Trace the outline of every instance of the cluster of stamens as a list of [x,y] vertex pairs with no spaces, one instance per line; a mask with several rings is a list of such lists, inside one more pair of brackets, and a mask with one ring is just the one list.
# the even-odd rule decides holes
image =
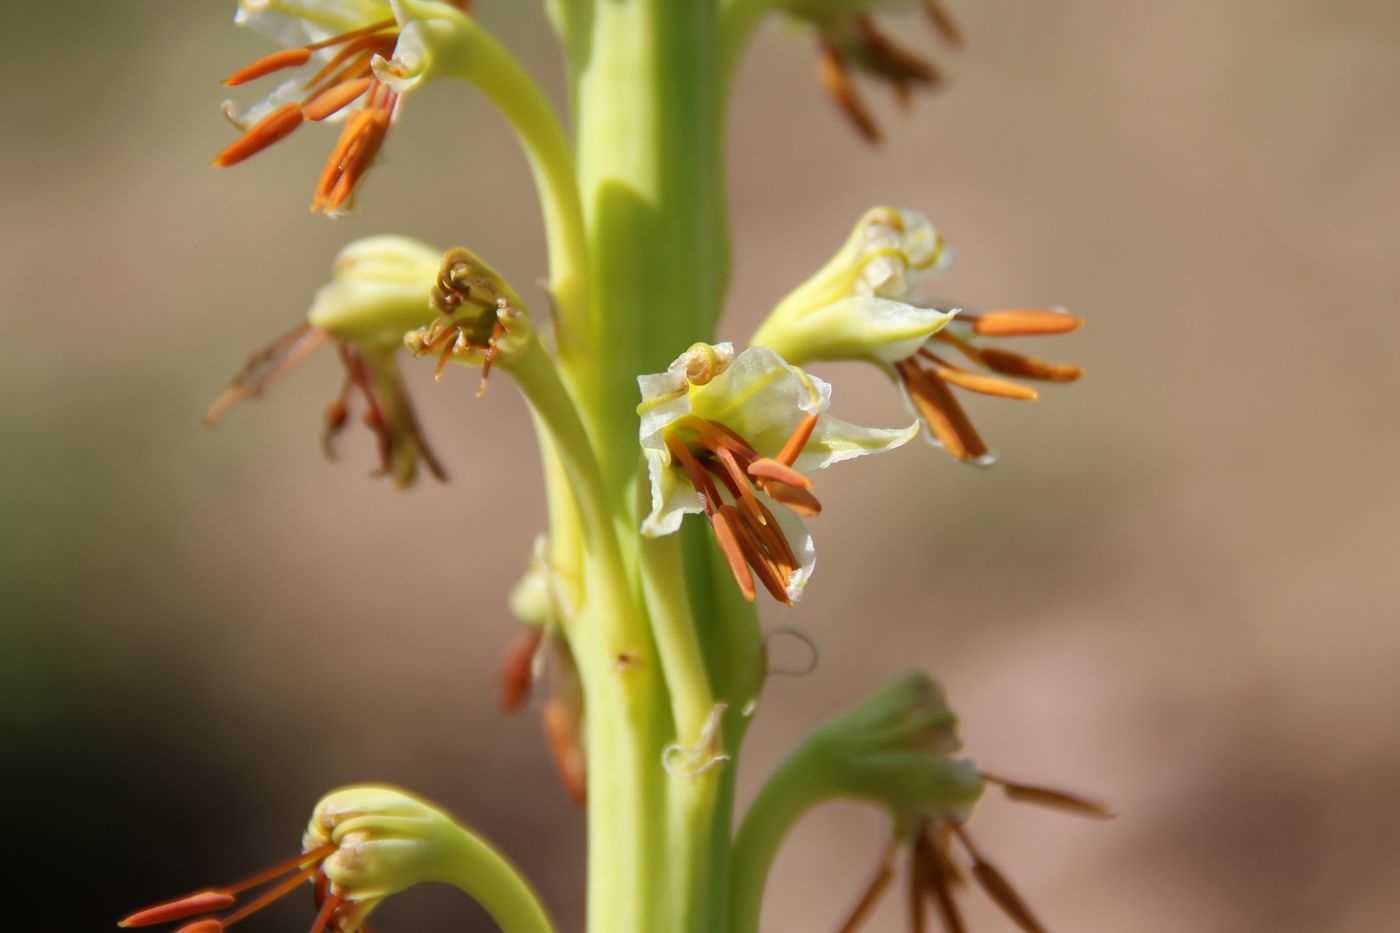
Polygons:
[[[401,453],[422,460],[436,479],[445,481],[447,473],[424,438],[406,388],[396,371],[385,372],[377,382],[362,352],[347,340],[336,341],[345,374],[341,389],[325,410],[320,438],[322,449],[328,459],[335,459],[334,442],[350,422],[351,404],[356,393],[361,397],[364,405],[362,420],[374,435],[379,462],[376,475],[391,475]],[[214,426],[233,405],[242,400],[257,398],[322,344],[329,335],[308,323],[303,323],[249,358],[205,416],[205,425]],[[393,399],[382,398],[385,392],[392,393]]]
[[[901,848],[908,846],[908,905],[910,929],[916,933],[926,932],[930,904],[947,933],[964,933],[966,926],[954,894],[966,882],[965,874],[954,854],[954,842],[964,851],[968,862],[966,871],[1001,910],[1025,933],[1046,933],[1044,928],[1002,872],[986,860],[961,821],[943,816],[923,816],[916,821],[907,835],[895,837],[884,850],[876,874],[839,930],[843,933],[855,933],[869,921],[895,879],[895,861]],[[1078,816],[1100,819],[1113,818],[1114,812],[1100,803],[1057,790],[1007,780],[983,773],[983,780],[1001,787],[1010,800],[1055,808]]]
[[[997,347],[979,345],[967,336],[960,336],[951,325],[935,333],[929,343],[908,358],[893,365],[925,425],[952,456],[966,462],[982,464],[991,462],[991,453],[950,388],[954,386],[972,392],[1010,399],[1037,400],[1038,394],[1033,388],[951,362],[929,347],[938,343],[961,354],[969,363],[993,373],[1052,383],[1075,382],[1083,373],[1076,365],[1045,362]],[[1045,310],[1012,310],[958,315],[955,325],[970,325],[972,337],[1004,337],[1057,334],[1077,330],[1084,322],[1065,312]]]
[[[499,352],[499,343],[506,330],[501,316],[512,310],[511,302],[469,251],[459,248],[446,253],[430,298],[430,303],[444,315],[428,326],[410,334],[407,342],[415,357],[437,353],[439,358],[434,377],[440,380],[445,369],[455,355],[482,363],[482,375],[478,396],[486,391],[492,366]],[[458,314],[464,307],[468,313]]]
[[[873,15],[865,13],[819,29],[819,73],[823,87],[865,139],[871,142],[879,142],[881,134],[877,123],[855,87],[852,77],[852,66],[888,84],[901,105],[908,105],[915,87],[937,87],[945,78],[934,63],[899,45],[880,29]],[[935,30],[946,43],[956,48],[964,43],[961,32],[945,7],[937,0],[923,0],[922,6]]]
[[372,63],[376,57],[392,57],[400,31],[396,19],[390,18],[308,45],[276,52],[246,66],[224,80],[225,86],[234,87],[277,72],[306,65],[317,51],[339,48],[302,86],[303,100],[280,105],[262,118],[215,158],[213,165],[220,167],[235,165],[290,135],[306,121],[322,122],[361,100],[362,106],[347,118],[344,129],[323,170],[312,203],[312,210],[333,214],[345,208],[384,143],[400,102],[398,93],[375,78]]
[[[337,850],[335,843],[325,843],[233,885],[200,891],[137,911],[117,924],[123,928],[140,928],[186,920],[190,920],[173,933],[220,933],[278,900],[304,883],[313,882],[314,899],[318,912],[310,933],[345,933],[339,917],[347,899],[342,893],[332,891],[323,867],[325,860]],[[265,885],[272,885],[252,900],[223,917],[202,916],[235,907],[239,895]],[[368,933],[368,929],[360,925],[359,930]]]
[[[761,457],[746,440],[722,424],[694,416],[683,417],[669,431],[665,440],[667,449],[686,474],[700,498],[714,530],[717,541],[744,596],[751,601],[756,597],[754,574],[775,599],[791,605],[790,587],[800,563],[772,513],[755,494],[759,491],[801,516],[816,516],[822,507],[811,491],[812,481],[793,467],[816,426],[818,415],[806,414],[776,457]],[[728,503],[721,498],[720,486],[731,496]]]

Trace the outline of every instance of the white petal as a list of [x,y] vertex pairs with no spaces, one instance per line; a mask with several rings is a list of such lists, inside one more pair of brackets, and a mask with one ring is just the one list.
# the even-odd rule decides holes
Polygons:
[[799,472],[809,472],[848,460],[892,450],[905,444],[918,434],[920,426],[918,421],[903,429],[869,428],[853,424],[825,414],[818,421],[811,439],[793,465]]
[[648,537],[658,537],[673,533],[679,529],[685,514],[702,514],[704,510],[702,500],[680,470],[672,467],[669,452],[663,451],[647,450],[648,473],[651,487],[652,510],[642,524],[642,534]]
[[800,599],[802,592],[813,573],[816,559],[814,541],[803,520],[789,510],[774,503],[767,496],[759,495],[774,516],[780,532],[785,538],[792,549],[798,563],[787,588],[788,598],[795,603]]

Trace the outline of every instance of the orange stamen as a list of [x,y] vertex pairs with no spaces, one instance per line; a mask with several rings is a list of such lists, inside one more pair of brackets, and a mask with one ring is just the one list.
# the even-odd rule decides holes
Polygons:
[[810,478],[788,465],[771,458],[758,458],[748,465],[747,471],[750,476],[760,480],[772,480],[792,487],[804,489],[811,489],[813,484]]
[[668,450],[681,464],[696,491],[700,494],[705,511],[712,517],[721,504],[718,493],[705,470],[682,441],[668,436],[666,443]]
[[746,600],[752,603],[756,597],[756,591],[741,542],[739,528],[742,522],[737,509],[731,505],[723,505],[712,517],[712,525],[717,542],[729,565],[730,569]]
[[302,112],[306,119],[314,121],[324,120],[342,109],[364,94],[373,82],[373,78],[362,78],[332,86],[302,106]]
[[311,933],[324,933],[333,915],[345,900],[344,896],[340,894],[332,894],[324,902],[311,929]]
[[180,927],[175,933],[223,933],[227,925],[220,920],[211,918],[197,921]]
[[807,444],[815,428],[819,415],[809,413],[804,415],[797,427],[781,451],[775,459],[781,464],[791,467]]
[[545,702],[541,710],[541,719],[552,758],[567,794],[574,804],[580,807],[586,805],[587,783],[586,753],[581,738],[578,712],[566,701],[559,699],[550,699]]
[[[237,911],[222,920],[222,927],[228,927],[248,917],[284,896],[301,884],[309,880],[316,874],[320,867],[318,859],[316,864],[310,865],[276,885]],[[335,849],[333,843],[330,848]]]
[[360,130],[346,154],[338,165],[338,176],[323,208],[328,213],[341,209],[348,201],[367,171],[382,145],[388,131],[391,114],[383,108],[365,112],[368,119],[363,122]]
[[[346,61],[369,48],[382,53],[386,51],[385,43],[392,37],[370,36],[352,42],[340,50],[331,58],[304,84],[304,88],[309,89],[315,87],[323,81]],[[392,52],[391,44],[387,51]]]
[[981,362],[992,370],[1009,375],[1058,383],[1072,382],[1083,376],[1083,369],[1076,365],[1070,364],[1052,363],[995,348],[988,347],[980,350]]
[[312,54],[311,50],[303,48],[295,48],[282,50],[268,55],[252,63],[229,76],[222,81],[225,86],[232,87],[238,86],[284,69],[298,67],[310,60]]
[[909,391],[910,397],[919,413],[929,428],[952,456],[963,461],[976,461],[986,456],[989,451],[949,388],[939,379],[926,374],[917,364],[906,361],[894,365]]
[[478,398],[482,397],[487,389],[491,369],[498,352],[498,341],[505,333],[505,329],[498,319],[494,324],[491,335],[488,341],[488,347],[484,356],[481,382],[476,394]]
[[276,865],[232,886],[222,889],[231,894],[237,894],[255,887],[311,862],[318,863],[337,849],[335,843],[326,843],[320,847],[310,850]]
[[763,491],[774,500],[800,516],[807,517],[817,517],[821,511],[821,503],[813,494],[805,489],[788,485],[784,483],[771,481],[762,484]]
[[925,349],[920,349],[918,354],[936,364],[935,376],[946,382],[974,392],[1005,398],[1024,400],[1037,400],[1039,396],[1035,390],[1003,379],[972,372],[953,365]]
[[761,526],[739,521],[736,525],[737,538],[747,564],[752,567],[767,590],[775,600],[790,605],[791,601],[786,592],[788,575],[773,557],[767,553],[758,537],[757,532]]
[[245,160],[289,135],[299,127],[304,119],[300,106],[289,103],[275,109],[247,131],[242,137],[220,153],[213,162],[214,167],[227,167]]
[[308,51],[312,51],[334,46],[360,37],[382,31],[389,28],[397,26],[397,20],[390,18],[311,44],[305,47]]
[[1065,312],[1033,309],[995,311],[973,316],[965,315],[958,319],[973,322],[974,330],[979,335],[997,337],[1051,335],[1071,332],[1083,326],[1083,320]]
[[184,919],[203,913],[224,909],[232,905],[236,899],[231,893],[221,890],[210,890],[200,892],[138,911],[119,922],[118,926],[123,928],[142,927]]

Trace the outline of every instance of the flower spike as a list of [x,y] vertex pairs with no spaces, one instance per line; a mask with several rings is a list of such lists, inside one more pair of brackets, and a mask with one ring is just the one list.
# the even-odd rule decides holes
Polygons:
[[264,57],[234,72],[222,82],[232,88],[285,71],[291,75],[259,102],[241,112],[230,102],[224,104],[224,114],[243,134],[214,158],[214,167],[234,166],[289,136],[305,122],[344,121],[345,126],[316,187],[311,209],[335,216],[351,210],[354,195],[383,144],[400,108],[401,90],[385,85],[374,72],[375,63],[395,56],[401,34],[421,17],[461,16],[469,12],[467,0],[415,0],[411,3],[369,0],[330,5],[312,0],[240,0],[235,23],[252,27],[291,47]]
[[327,340],[334,342],[345,373],[341,389],[325,411],[321,436],[322,448],[328,459],[334,459],[334,441],[349,424],[352,404],[359,398],[363,407],[363,421],[375,437],[379,460],[378,475],[390,475],[401,488],[413,483],[420,461],[440,481],[446,474],[424,438],[394,356],[406,333],[433,318],[428,298],[438,265],[438,251],[417,241],[391,235],[360,239],[346,246],[335,260],[332,281],[317,292],[306,321],[251,357],[206,414],[205,423],[212,426],[237,402],[258,397]]
[[822,511],[807,473],[840,461],[895,448],[912,438],[915,428],[902,431],[861,428],[827,415],[831,386],[788,363],[768,347],[753,347],[736,356],[731,344],[696,344],[673,362],[666,372],[638,377],[642,396],[640,439],[648,461],[653,506],[641,529],[650,538],[675,532],[685,514],[706,514],[715,538],[745,598],[753,601],[759,584],[781,603],[795,603],[810,574],[814,561],[814,548],[798,516],[811,518]]
[[[863,360],[879,366],[900,385],[910,405],[928,429],[930,439],[960,461],[986,467],[996,460],[952,390],[1033,402],[1040,396],[1036,389],[1003,377],[1053,383],[1075,382],[1083,373],[1078,366],[1047,362],[982,342],[984,338],[1064,334],[1080,328],[1082,320],[1062,311],[1030,309],[992,311],[979,314],[926,302],[916,296],[922,283],[943,275],[953,258],[940,233],[919,213],[881,207],[863,216],[840,251],[821,270],[782,300],[755,335],[754,342],[770,346],[800,365],[813,360]],[[961,363],[942,355],[951,351],[963,357]]]

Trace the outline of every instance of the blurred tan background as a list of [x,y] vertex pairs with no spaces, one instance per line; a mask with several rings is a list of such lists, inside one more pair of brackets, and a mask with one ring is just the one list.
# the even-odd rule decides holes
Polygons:
[[[1055,931],[1372,931],[1400,929],[1400,780],[1399,367],[1400,7],[1378,0],[951,2],[970,38],[953,87],[902,115],[874,88],[888,145],[865,148],[817,92],[806,38],[768,27],[741,73],[730,142],[736,257],[728,335],[741,340],[763,310],[832,251],[863,208],[883,201],[927,210],[960,252],[942,292],[969,305],[1065,304],[1091,321],[1083,332],[1033,349],[1087,366],[1089,379],[1031,405],[973,400],[968,406],[1004,461],[982,474],[919,447],[823,477],[819,573],[799,611],[767,611],[769,626],[800,625],[822,648],[816,674],[773,681],[744,762],[745,793],[810,726],[911,666],[932,670],[950,689],[971,751],[990,768],[1107,796],[1125,815],[1103,826],[989,800],[973,822],[978,837]],[[479,97],[453,86],[414,95],[353,220],[331,223],[304,210],[330,136],[310,130],[234,171],[206,167],[228,138],[217,79],[270,47],[231,28],[232,3],[4,3],[0,42],[8,114],[0,138],[0,392],[0,733],[7,848],[31,869],[10,887],[8,929],[95,930],[148,899],[236,876],[289,853],[318,794],[342,782],[391,779],[439,800],[498,840],[538,884],[564,931],[580,928],[583,820],[562,800],[532,718],[500,719],[491,705],[491,671],[512,627],[502,602],[542,521],[529,428],[508,380],[475,401],[470,375],[413,373],[425,423],[454,480],[401,495],[369,477],[370,441],[356,432],[333,467],[320,461],[315,426],[337,378],[330,359],[317,359],[211,434],[198,418],[248,352],[295,322],[347,238],[387,230],[480,249],[519,283],[544,275],[536,206],[513,140]],[[867,877],[886,828],[874,812],[835,806],[805,824],[781,858],[765,917],[771,931],[829,930]],[[485,0],[483,18],[560,93],[554,44],[533,3]],[[492,929],[481,913],[448,892],[418,891],[383,910],[383,930]],[[904,409],[871,373],[835,370],[838,414],[903,424]],[[298,900],[248,930],[299,929],[311,915]],[[975,930],[1010,929],[977,900]],[[935,50],[916,19],[902,33]],[[875,928],[903,929],[893,906]]]

